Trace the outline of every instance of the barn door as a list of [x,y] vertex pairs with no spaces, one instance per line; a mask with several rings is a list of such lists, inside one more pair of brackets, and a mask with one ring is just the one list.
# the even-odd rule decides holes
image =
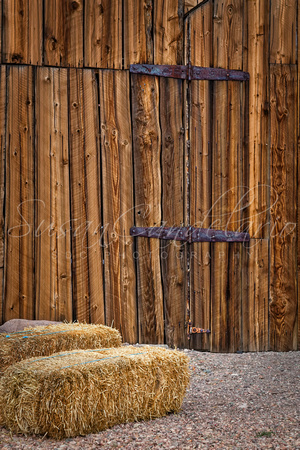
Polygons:
[[[182,80],[178,79],[158,77],[131,73],[134,166],[135,218],[135,227],[183,226],[185,222],[184,175],[184,134],[183,98],[184,88]],[[186,346],[185,322],[186,262],[186,250],[184,245],[177,241],[157,239],[153,237],[138,237],[134,240],[136,246],[134,256],[137,267],[137,283],[139,338],[143,343],[162,343],[166,340],[169,345]]]
[[[187,88],[189,101],[190,175],[190,221],[202,227],[230,231],[246,231],[245,212],[248,185],[247,174],[247,124],[248,120],[246,112],[248,81],[222,81],[192,80]],[[193,243],[190,255],[191,277],[191,320],[196,325],[210,328],[211,333],[191,337],[193,348],[216,351],[235,351],[242,350],[242,314],[242,268],[247,264],[246,257],[250,244],[234,242],[203,243]],[[186,18],[186,58],[192,65],[214,67],[239,70],[243,70],[242,49],[243,37],[242,10],[238,7],[239,2],[208,2]]]
[[[135,223],[130,232],[135,236],[135,255],[138,277],[138,317],[140,342],[159,343],[218,351],[234,351],[242,349],[242,291],[241,272],[248,234],[243,232],[243,199],[246,183],[244,178],[245,152],[247,137],[246,99],[248,74],[242,71],[242,63],[236,55],[229,59],[231,48],[222,45],[222,35],[218,36],[218,26],[213,25],[213,17],[220,13],[221,19],[225,14],[231,25],[239,30],[238,22],[230,21],[231,10],[215,11],[209,2],[187,17],[185,25],[186,37],[186,64],[182,66],[133,65],[131,71],[135,194]],[[234,53],[241,43],[237,35],[237,42],[231,47]],[[214,39],[218,48],[212,52]],[[228,67],[228,60],[234,65]]]

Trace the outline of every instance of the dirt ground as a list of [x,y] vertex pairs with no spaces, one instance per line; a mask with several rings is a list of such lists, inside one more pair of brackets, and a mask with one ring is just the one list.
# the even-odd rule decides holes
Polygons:
[[130,423],[118,426],[106,431],[96,434],[57,441],[48,438],[11,435],[7,430],[0,428],[0,449],[95,449],[99,448],[110,449],[118,448],[125,449],[235,449],[300,449],[300,352],[276,353],[271,352],[263,353],[225,354],[202,353],[189,350],[185,352],[190,356],[191,382],[180,413],[148,422]]

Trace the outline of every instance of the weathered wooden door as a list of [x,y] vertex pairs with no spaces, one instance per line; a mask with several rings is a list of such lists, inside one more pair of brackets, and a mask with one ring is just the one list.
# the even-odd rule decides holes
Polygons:
[[[183,226],[185,222],[184,175],[184,149],[185,135],[183,109],[184,88],[182,80],[132,74],[132,110],[134,159],[135,225],[139,227],[179,226]],[[185,346],[185,314],[186,270],[185,247],[177,242],[138,237],[136,243],[135,259],[137,265],[139,341],[149,343],[163,343],[165,339],[171,345]]]
[[[213,4],[209,2],[186,18],[186,67],[132,66],[132,112],[134,143],[135,203],[135,226],[147,228],[150,237],[154,227],[191,227],[222,230],[225,234],[229,231],[246,231],[247,173],[247,113],[246,109],[247,77],[246,73],[234,73],[231,69],[242,71],[243,67],[238,47],[242,45],[240,20],[229,7],[221,11],[213,11]],[[140,340],[144,342],[163,342],[164,338],[169,345],[186,346],[188,342],[187,320],[191,319],[192,326],[210,329],[211,333],[191,335],[191,347],[219,351],[237,351],[243,348],[242,324],[243,320],[242,297],[242,267],[248,265],[247,257],[251,245],[239,242],[184,242],[159,239],[158,238],[136,237],[136,257],[138,281]],[[237,31],[229,33],[237,40],[228,47],[224,44],[226,38],[218,30],[218,23],[222,22],[221,32],[224,33],[224,21]],[[227,68],[227,73],[220,71],[208,71],[204,74],[194,66]]]
[[[268,242],[254,225],[265,220],[258,214],[264,204],[266,188],[264,183],[255,187],[248,146],[249,100],[249,82],[227,81],[194,81],[187,86],[189,104],[190,178],[190,222],[208,228],[249,232],[251,239],[246,243],[196,243],[192,245],[190,263],[191,273],[190,293],[191,317],[193,324],[211,329],[210,335],[194,335],[190,344],[195,348],[216,351],[262,351],[268,349]],[[186,62],[196,66],[221,67],[230,70],[248,70],[243,47],[244,14],[241,4],[236,2],[213,2],[209,1],[194,9],[186,18],[185,26],[186,36]]]
[[[190,103],[190,118],[189,122],[191,171],[190,196],[190,223],[197,223],[206,228],[237,231],[248,231],[244,223],[248,181],[246,172],[247,130],[246,98],[247,92],[247,82],[231,81],[191,81],[188,88]],[[236,351],[242,349],[242,273],[243,257],[246,252],[246,243],[194,243],[191,252],[191,317],[196,326],[210,327],[211,335],[192,336],[193,346],[197,348],[218,351]],[[229,3],[217,4],[219,9],[213,6],[213,2],[209,2],[188,17],[186,24],[187,60],[194,65],[242,70],[242,18]]]

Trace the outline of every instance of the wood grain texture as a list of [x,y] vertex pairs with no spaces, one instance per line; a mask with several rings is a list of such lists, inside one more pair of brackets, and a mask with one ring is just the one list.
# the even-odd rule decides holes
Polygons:
[[[183,194],[184,184],[183,153],[183,84],[181,80],[175,80],[160,78],[160,119],[162,134],[162,152],[161,156],[162,166],[162,220],[165,226],[183,226],[184,222]],[[185,246],[181,246],[179,242],[171,241],[161,241],[162,280],[164,292],[165,342],[170,346],[181,347],[187,346],[187,339],[184,326],[185,316],[185,265],[184,261],[185,255]]]
[[72,320],[71,279],[71,249],[70,224],[69,173],[68,122],[67,69],[38,68],[36,83],[36,153],[35,176],[36,220],[35,234],[36,252],[36,319],[61,320]]
[[3,62],[2,55],[2,47],[3,39],[2,41],[3,25],[3,0],[0,0],[0,10],[2,13],[1,12],[0,25],[0,61]]
[[164,1],[158,0],[154,0],[154,64],[183,64],[183,7],[182,0],[177,1],[169,0]]
[[[190,221],[192,226],[209,228],[211,224],[212,188],[212,91],[213,84],[208,81],[192,81],[190,85],[190,118],[189,122],[190,134],[190,181],[191,185],[190,194]],[[194,326],[209,329],[211,325],[211,247],[210,243],[194,243],[191,248],[191,319]],[[213,8],[211,3],[207,3],[192,14],[188,20],[189,36],[189,52],[191,63],[197,66],[211,66],[213,62],[212,33]],[[209,334],[191,336],[191,345],[193,349],[209,350],[211,338]]]
[[243,61],[243,2],[240,0],[218,0],[214,2],[213,23],[213,36],[214,58],[214,67],[220,67],[232,69],[241,70]]
[[105,323],[103,280],[103,252],[101,240],[102,233],[100,171],[100,153],[98,107],[98,96],[95,75],[92,70],[71,69],[69,73],[69,87],[70,173],[72,231],[72,256],[73,308],[76,319],[83,322],[91,323]]
[[242,260],[243,244],[237,243],[227,244],[229,243],[215,243],[211,248],[211,332],[211,350],[219,352],[235,352],[242,349],[242,331],[241,327],[242,297],[242,279],[241,275],[242,269]]
[[0,268],[0,291],[1,295],[0,304],[0,324],[1,326],[4,322],[3,313],[3,291],[4,273],[4,268]]
[[[161,170],[160,166],[161,148],[161,133],[159,121],[159,81],[157,77],[149,77],[141,75],[132,75],[131,79],[132,95],[133,150],[134,156],[135,202],[135,226],[161,226]],[[160,240],[144,238],[136,238],[136,248],[138,287],[138,305],[139,341],[145,343],[163,343],[164,339],[163,295],[161,283],[160,250]]]
[[3,324],[3,284],[4,268],[4,254],[5,220],[4,208],[5,188],[5,170],[6,148],[5,142],[6,136],[6,99],[6,67],[2,65],[0,68],[0,136],[0,323]]
[[245,15],[245,31],[244,68],[251,75],[248,85],[249,91],[249,123],[248,156],[245,160],[244,171],[244,183],[247,188],[241,207],[245,208],[245,227],[253,238],[267,238],[270,232],[269,219],[269,187],[270,183],[269,176],[269,66],[268,62],[269,46],[269,1],[264,0],[246,2]]
[[111,68],[122,69],[122,0],[103,0],[100,4],[98,0],[88,0],[85,4],[84,48],[84,65],[88,67]]
[[[193,81],[190,88],[191,102],[190,133],[190,164],[191,168],[190,175],[191,188],[190,193],[190,205],[191,225],[197,227],[209,228],[211,224],[212,190],[212,144],[211,146],[212,118],[211,86],[208,81]],[[210,329],[210,275],[211,245],[208,243],[193,243],[191,251],[191,319],[194,326]],[[210,349],[210,335],[192,336],[193,341],[192,344],[193,348]]]
[[[104,247],[105,275],[105,293],[106,323],[120,329],[124,342],[136,343],[138,338],[137,329],[137,313],[136,290],[135,263],[133,256],[133,248],[134,240],[130,235],[130,229],[134,224],[134,200],[133,177],[131,124],[130,109],[130,81],[128,72],[101,71],[99,82],[101,126],[101,144],[103,196]],[[145,293],[141,292],[141,302]],[[138,183],[144,182],[140,178]]]
[[124,0],[124,18],[123,22],[124,32],[124,68],[128,68],[130,64],[140,64],[144,63],[153,64],[154,59],[153,26],[153,0]]
[[296,233],[297,211],[297,135],[297,67],[285,65],[270,65],[270,76],[271,127],[270,131],[271,141],[271,202],[270,269],[270,349],[281,351],[297,349],[297,252]]
[[189,21],[190,34],[189,38],[190,54],[190,58],[192,65],[208,67],[212,66],[213,62],[213,38],[212,34],[213,30],[213,4],[210,2],[205,4],[191,15],[187,20]]
[[46,65],[80,67],[83,65],[83,43],[84,39],[83,32],[83,0],[66,0],[62,2],[59,0],[44,0],[44,7],[45,26],[44,33],[44,62]]
[[[214,88],[213,118],[212,179],[212,215],[211,224],[212,228],[227,230],[239,230],[241,223],[241,211],[239,207],[242,196],[242,160],[243,154],[241,129],[238,125],[241,117],[241,99],[239,83],[228,82],[224,84],[216,82]],[[211,279],[211,350],[216,351],[237,351],[240,347],[240,323],[237,319],[241,306],[241,291],[239,286],[241,277],[241,261],[240,252],[241,244],[212,244]],[[233,273],[236,278],[236,284],[232,278]]]
[[242,296],[243,300],[242,307],[242,327],[243,351],[267,351],[269,347],[268,340],[268,318],[269,310],[268,287],[269,255],[269,243],[267,239],[257,240],[259,239],[251,239],[249,243],[243,245],[242,266],[248,270],[243,272],[242,287]]
[[6,204],[5,219],[5,233],[6,237],[5,248],[5,282],[4,305],[4,321],[16,318],[34,319],[34,208],[34,133],[33,68],[15,66],[8,69],[8,92],[6,143],[7,150],[6,161],[6,195],[9,200]]
[[201,0],[183,0],[184,9],[184,13],[186,13],[188,12],[200,3],[201,3]]
[[4,221],[5,217],[4,210],[4,202],[6,185],[5,184],[5,177],[6,145],[6,120],[7,104],[6,89],[7,85],[6,78],[6,67],[2,65],[0,68],[0,267],[4,267]]
[[[242,184],[243,136],[243,130],[241,126],[243,114],[243,84],[238,82],[215,82],[213,89],[213,127],[212,150],[212,213],[211,224],[212,228],[238,231],[241,224],[241,213],[240,202],[243,195]],[[239,247],[243,244],[212,244],[211,277],[211,351],[235,351],[240,347],[241,335],[239,312],[241,308],[241,260]],[[213,62],[214,66],[233,69],[242,69],[243,18],[243,1],[215,1],[214,6],[213,33],[213,43],[214,53]],[[234,284],[233,274],[237,278]]]
[[270,3],[270,63],[295,64],[297,60],[297,0],[288,0],[284,1],[278,0],[272,0]]
[[226,243],[216,243],[211,248],[211,332],[211,350],[219,352],[235,352],[242,349],[242,279],[241,275],[242,271],[242,260],[243,244],[237,243],[228,244]]
[[[206,242],[201,243],[194,243],[191,248],[191,318],[193,326],[207,329],[211,329],[211,256],[211,244]],[[205,350],[209,351],[211,347],[211,338],[210,334],[201,334],[191,336],[191,348],[199,350]]]
[[42,65],[43,21],[43,11],[42,2],[38,0],[23,1],[15,0],[2,0],[3,12],[2,23],[3,27],[2,34],[3,40],[2,57],[2,61],[15,64],[20,63],[27,64]]

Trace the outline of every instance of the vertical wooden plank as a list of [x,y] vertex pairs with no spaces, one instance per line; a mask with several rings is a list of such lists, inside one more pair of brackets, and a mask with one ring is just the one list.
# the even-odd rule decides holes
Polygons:
[[[155,77],[150,77],[139,75],[131,76],[132,98],[133,146],[134,154],[135,205],[135,225],[148,227],[161,225],[161,170],[160,166],[161,146],[161,133],[159,123],[159,80]],[[163,343],[164,339],[163,306],[163,296],[161,282],[160,251],[160,244],[158,239],[136,238],[136,251],[138,275],[138,304],[139,338],[142,343]]]
[[[243,115],[242,96],[243,84],[238,82],[215,82],[214,86],[213,101],[213,137],[212,160],[212,215],[211,226],[216,229],[231,230],[238,230],[241,223],[241,211],[239,206],[242,195],[242,178],[243,136],[241,124]],[[217,243],[213,245],[211,265],[211,350],[216,351],[236,351],[240,345],[240,338],[241,284],[239,280],[241,276],[241,258],[237,259],[236,254],[240,254],[238,248],[239,244],[231,244]],[[213,30],[214,66],[235,69],[242,69],[243,27],[243,2],[239,0],[233,2],[229,1],[218,1],[214,2]],[[236,285],[231,277],[234,272],[237,279]]]
[[188,12],[200,3],[203,1],[201,0],[183,0],[184,8],[184,13],[186,14]]
[[215,243],[211,248],[212,261],[211,280],[211,347],[212,351],[225,352],[235,352],[242,349],[242,303],[241,299],[242,293],[242,280],[241,276],[242,268],[242,262],[243,244],[239,243]]
[[38,68],[36,84],[36,168],[35,173],[36,197],[36,225],[35,229],[36,255],[36,318],[51,320],[72,320],[71,279],[70,226],[69,171],[68,138],[68,108],[67,85],[67,69]]
[[177,1],[169,0],[161,2],[160,0],[154,0],[154,64],[183,64],[183,5],[182,0]]
[[98,110],[98,95],[95,76],[93,70],[70,69],[69,79],[70,157],[71,209],[72,223],[72,264],[73,286],[73,308],[75,317],[79,322],[105,323],[104,306],[103,275],[103,254],[101,240],[101,199],[100,176],[100,152]]
[[0,324],[1,326],[4,322],[3,313],[3,290],[4,272],[4,268],[0,268],[0,296],[1,294],[0,303]]
[[242,280],[242,294],[243,298],[242,309],[243,351],[268,351],[268,317],[269,311],[268,288],[269,254],[269,245],[267,239],[257,240],[252,238],[249,244],[245,244],[243,250],[243,268],[247,267]]
[[101,71],[99,83],[100,99],[102,169],[103,191],[104,250],[105,270],[105,290],[106,324],[115,326],[120,330],[125,342],[137,343],[137,319],[136,296],[135,263],[133,257],[133,240],[130,236],[130,229],[134,224],[132,145],[130,107],[130,81],[128,72]]
[[45,19],[44,42],[44,62],[46,65],[79,67],[83,65],[83,43],[84,39],[83,32],[83,0],[66,0],[62,2],[59,0],[44,0],[45,10],[44,15]]
[[3,48],[2,44],[3,44],[2,38],[3,30],[3,0],[0,0],[0,9],[1,13],[0,24],[0,61],[3,62],[2,56]]
[[6,67],[1,65],[0,70],[0,137],[0,323],[4,322],[3,321],[3,296],[4,256],[4,234],[5,226],[4,222],[5,218],[4,209],[5,183],[5,160],[6,156],[5,143],[6,121]]
[[124,68],[128,68],[130,64],[140,64],[144,63],[153,64],[153,16],[153,0],[124,0],[124,19],[123,23],[124,33]]
[[[216,82],[214,89],[214,100],[213,104],[214,130],[212,156],[212,213],[211,226],[216,229],[231,230],[239,230],[241,223],[241,210],[239,206],[243,193],[242,188],[242,159],[243,155],[242,140],[242,131],[239,125],[242,115],[241,107],[242,103],[240,83],[230,83],[223,84]],[[240,347],[239,339],[241,335],[239,313],[241,309],[241,260],[239,247],[243,244],[228,244],[218,243],[211,246],[215,248],[212,253],[211,270],[211,296],[212,300],[211,319],[211,345],[213,351],[237,351]],[[236,283],[231,279],[234,272],[236,279]]]
[[88,67],[111,68],[122,69],[122,0],[103,0],[100,4],[98,0],[88,0],[85,4],[84,48],[84,65]]
[[[208,81],[192,81],[190,85],[190,193],[190,221],[192,226],[209,228],[211,224],[212,191],[211,186],[212,179],[211,175],[212,127],[212,84]],[[211,243],[193,243],[191,250],[191,319],[194,326],[209,329],[211,325],[211,301],[210,297],[211,291],[210,282],[211,270]],[[204,66],[211,66],[213,61],[212,42],[212,30],[213,10],[212,3],[207,3],[189,17],[188,35],[190,50],[190,60],[193,65]],[[193,349],[210,350],[210,335],[192,335],[191,344]]]
[[188,20],[190,21],[189,28],[190,28],[189,37],[190,57],[192,65],[208,67],[212,66],[213,62],[213,38],[212,34],[213,30],[213,6],[211,2],[204,5],[192,14]]
[[284,2],[280,0],[272,0],[270,3],[271,8],[270,13],[270,63],[295,64],[297,60],[297,0],[285,0]]
[[244,69],[250,73],[250,79],[248,83],[249,89],[249,128],[248,155],[244,167],[244,185],[249,187],[244,199],[245,213],[245,226],[253,238],[268,238],[270,232],[269,221],[269,145],[269,65],[268,61],[269,49],[269,8],[270,2],[266,0],[246,1],[245,16],[247,23],[245,30]]
[[[193,81],[191,84],[191,116],[190,120],[191,164],[191,179],[190,202],[191,222],[192,226],[208,228],[211,226],[211,209],[212,205],[211,178],[211,149],[212,151],[211,139],[212,107],[211,86],[208,81]],[[210,275],[211,245],[208,243],[194,243],[192,247],[191,259],[192,271],[191,302],[192,301],[191,313],[192,325],[208,329],[211,327],[211,322],[210,313],[211,309],[210,300]],[[198,336],[193,336],[192,348],[210,349],[210,335],[200,335]]]
[[297,246],[296,239],[297,205],[296,201],[297,195],[297,89],[297,67],[290,65],[270,65],[270,76],[271,126],[270,130],[271,142],[271,203],[270,270],[270,348],[274,350],[285,351],[297,348],[297,264]]
[[243,57],[243,2],[240,0],[228,0],[222,1],[218,0],[214,2],[213,28],[214,38],[213,36],[214,58],[214,66],[238,70],[242,69]]
[[34,319],[34,199],[34,105],[33,82],[34,76],[32,67],[19,67],[15,66],[9,68],[8,87],[7,126],[6,145],[7,149],[6,164],[6,192],[5,231],[6,237],[5,264],[4,320],[19,318]]
[[41,1],[37,0],[24,1],[14,0],[3,0],[3,13],[2,22],[3,28],[2,33],[3,39],[2,58],[3,62],[30,64],[38,65],[42,64],[43,20],[43,6]]
[[[175,80],[160,78],[160,119],[162,134],[162,152],[161,156],[162,166],[162,219],[164,226],[183,226],[184,222],[183,194],[184,184],[183,149],[183,84],[181,80]],[[186,301],[185,296],[185,266],[184,262],[185,254],[184,246],[175,241],[161,241],[162,276],[164,293],[164,309],[166,342],[169,346],[182,347],[187,345],[187,339],[185,329]]]

